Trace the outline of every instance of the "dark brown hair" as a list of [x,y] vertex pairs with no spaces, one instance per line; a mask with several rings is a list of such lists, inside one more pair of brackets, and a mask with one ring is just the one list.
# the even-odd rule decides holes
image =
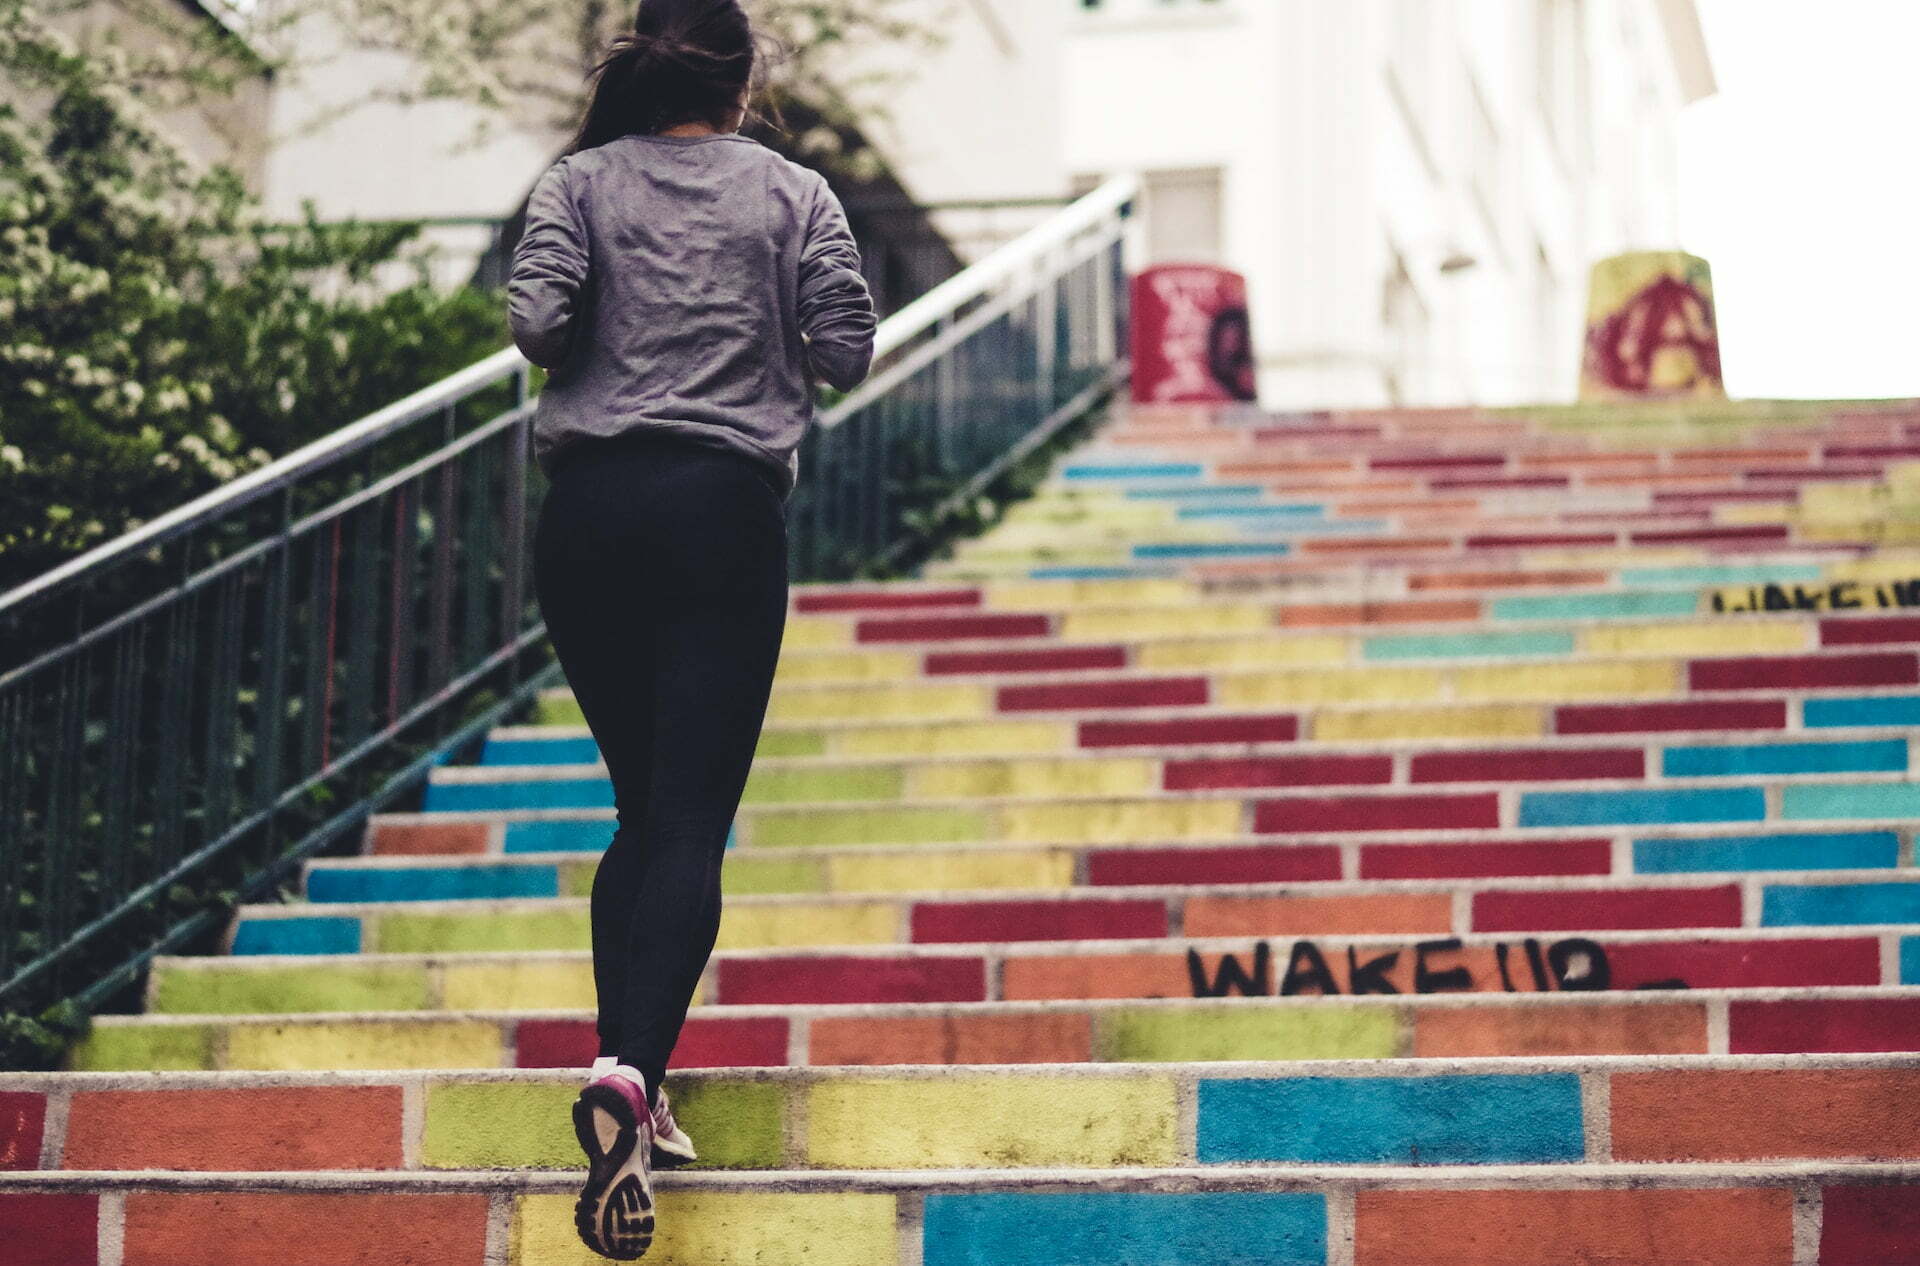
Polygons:
[[639,0],[633,30],[615,37],[607,54],[589,75],[592,86],[580,127],[564,153],[571,154],[634,133],[656,133],[684,122],[699,121],[724,130],[765,62],[761,42],[739,0]]

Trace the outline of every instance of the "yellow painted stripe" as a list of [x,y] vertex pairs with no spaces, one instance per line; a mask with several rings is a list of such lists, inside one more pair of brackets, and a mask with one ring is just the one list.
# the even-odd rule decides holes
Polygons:
[[1068,796],[1147,795],[1159,789],[1161,766],[1156,759],[1092,758],[1071,760],[1039,760],[945,763],[915,767],[908,770],[908,798],[941,799],[1017,796]]
[[497,1025],[456,1019],[413,1023],[354,1022],[285,1024],[255,1023],[227,1025],[223,1068],[235,1070],[289,1071],[496,1068],[503,1063],[503,1046]]
[[993,703],[992,687],[971,684],[951,685],[898,684],[888,686],[832,687],[774,691],[768,710],[768,720],[783,723],[810,722],[827,720],[904,719],[979,719],[991,714]]
[[[662,1190],[657,1193],[656,1236],[644,1260],[651,1266],[759,1266],[804,1262],[809,1266],[895,1266],[899,1261],[896,1200],[892,1195],[843,1192],[813,1194],[684,1190]],[[516,1200],[508,1247],[509,1266],[603,1266],[606,1260],[583,1246],[575,1230],[572,1195],[532,1195]]]
[[1812,647],[1814,626],[1811,622],[1720,621],[1716,622],[1591,627],[1581,631],[1579,641],[1580,653],[1596,656],[1644,654],[1697,655],[1701,654],[1786,653],[1803,651]]
[[[1175,641],[1143,646],[1136,653],[1136,662],[1146,669],[1224,669],[1314,664],[1345,664],[1352,658],[1352,640],[1336,636],[1270,636],[1255,640],[1226,639],[1202,641]],[[1263,610],[1261,614],[1271,623],[1271,613]]]
[[1681,683],[1680,663],[1665,660],[1580,663],[1540,663],[1455,669],[1454,686],[1458,698],[1510,700],[1535,699],[1552,701],[1617,696],[1663,696],[1677,693]]
[[1386,708],[1325,711],[1313,714],[1307,721],[1311,739],[1322,743],[1403,739],[1464,738],[1532,738],[1546,734],[1546,710],[1527,706],[1491,707]]
[[724,950],[852,944],[888,944],[900,939],[900,908],[891,902],[853,904],[748,906],[734,903],[723,911],[717,947]]
[[1055,581],[1001,581],[984,586],[983,607],[999,611],[1047,611],[1085,605],[1146,605],[1159,606],[1188,604],[1200,599],[1200,589],[1195,583],[1169,578],[1118,579]]
[[809,653],[782,656],[776,672],[776,686],[825,682],[891,681],[919,677],[921,673],[921,657],[917,653],[898,651],[866,651],[862,652],[825,654]]
[[448,1010],[594,1009],[597,1001],[590,964],[583,961],[530,961],[526,962],[448,963],[441,968],[441,1007]]
[[1072,751],[1077,747],[1077,728],[1072,722],[1046,721],[998,721],[924,726],[893,726],[864,729],[852,728],[828,733],[828,752],[838,756],[935,756],[1038,754]]
[[1070,851],[1008,851],[936,854],[835,856],[826,860],[831,891],[845,893],[888,893],[967,889],[1063,889],[1073,886],[1075,857]]
[[1127,610],[1069,612],[1061,617],[1061,639],[1070,642],[1090,642],[1162,637],[1186,637],[1240,633],[1274,632],[1275,619],[1269,606],[1224,605],[1201,607],[1151,607]]
[[1102,803],[1007,805],[1000,808],[1001,837],[1005,842],[1068,843],[1134,842],[1161,839],[1209,839],[1240,834],[1245,828],[1244,805],[1238,800],[1136,800]]
[[807,1098],[809,1162],[816,1167],[875,1169],[988,1168],[1051,1166],[1095,1167],[1172,1165],[1178,1161],[1177,1110],[1173,1080],[1160,1077],[1122,1078],[1009,1076],[983,1077],[949,1074],[939,1079],[826,1081],[810,1087]]
[[1214,680],[1212,694],[1217,705],[1229,707],[1437,700],[1444,696],[1444,675],[1439,669],[1399,667],[1342,668],[1226,675]]
[[853,644],[854,622],[843,617],[830,617],[810,615],[793,615],[788,618],[782,638],[782,649],[827,649],[844,647]]

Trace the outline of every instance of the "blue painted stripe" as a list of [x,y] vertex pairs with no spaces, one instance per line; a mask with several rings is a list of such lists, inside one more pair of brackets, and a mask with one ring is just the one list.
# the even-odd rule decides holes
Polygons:
[[1207,505],[1183,507],[1176,512],[1180,519],[1204,519],[1277,518],[1295,520],[1314,520],[1323,518],[1324,506],[1309,504],[1233,504],[1229,505]]
[[1572,632],[1522,631],[1518,632],[1376,636],[1365,639],[1363,644],[1364,658],[1373,660],[1518,657],[1529,656],[1568,656],[1575,651],[1575,636]]
[[1132,547],[1132,555],[1137,558],[1190,558],[1256,556],[1284,556],[1290,553],[1292,547],[1284,542],[1174,542],[1136,545]]
[[1518,824],[1523,827],[1543,827],[1763,821],[1766,815],[1765,797],[1762,788],[1737,787],[1704,789],[1529,792],[1522,796]]
[[1264,495],[1266,491],[1264,485],[1200,484],[1129,489],[1122,494],[1127,498],[1143,500],[1158,499],[1257,497]]
[[510,822],[505,824],[503,851],[510,854],[565,852],[597,853],[605,850],[610,841],[616,825],[612,818],[568,819]]
[[1764,835],[1702,839],[1643,839],[1632,842],[1635,873],[1681,873],[1698,872],[1891,868],[1898,863],[1899,839],[1894,832],[1859,832]]
[[1087,464],[1067,466],[1062,472],[1064,479],[1080,481],[1175,477],[1199,478],[1205,475],[1205,468],[1197,463],[1155,463],[1151,464]]
[[241,920],[237,925],[231,953],[235,955],[301,955],[358,954],[362,947],[361,922],[357,917],[324,917],[252,918]]
[[1899,983],[1906,985],[1920,984],[1920,937],[1906,937],[1900,941],[1900,968]]
[[1406,1077],[1310,1077],[1203,1080],[1198,1087],[1197,1156],[1203,1164],[1246,1162],[1453,1164],[1569,1162],[1585,1156],[1579,1083],[1573,1074]]
[[1857,820],[1906,818],[1920,816],[1920,783],[1884,783],[1880,784],[1811,784],[1789,785],[1783,788],[1783,818],[1790,820]]
[[1687,777],[1860,772],[1902,772],[1908,768],[1908,748],[1905,739],[1883,741],[1682,746],[1665,749],[1662,770],[1668,777]]
[[1823,578],[1822,567],[1810,564],[1749,564],[1745,565],[1701,565],[1639,568],[1623,568],[1618,576],[1623,585],[1677,585],[1708,586],[1818,581]]
[[1605,593],[1516,595],[1494,599],[1490,608],[1492,618],[1498,620],[1569,620],[1620,617],[1663,617],[1692,615],[1699,609],[1699,598],[1694,592],[1663,590],[1644,590]]
[[925,1198],[922,1255],[925,1266],[1325,1266],[1327,1252],[1326,1203],[1318,1192],[1220,1192],[1172,1193],[1077,1191],[1048,1193],[931,1194]]
[[1762,893],[1761,926],[1789,926],[1887,924],[1920,922],[1920,883],[1875,883],[1871,884],[1767,886]]
[[396,902],[560,896],[557,866],[503,865],[493,863],[462,866],[415,867],[322,868],[308,872],[306,896],[312,902]]
[[1030,569],[1028,577],[1035,580],[1075,580],[1128,579],[1151,576],[1175,574],[1167,568],[1133,568],[1121,566],[1051,566]]
[[599,763],[601,757],[597,744],[591,736],[544,739],[487,739],[478,763],[484,765],[566,765]]
[[423,811],[475,811],[577,808],[611,808],[614,804],[613,786],[606,776],[582,779],[544,779],[487,783],[430,783],[423,798]]
[[1920,726],[1920,695],[1809,699],[1804,704],[1804,724],[1810,728],[1897,726]]

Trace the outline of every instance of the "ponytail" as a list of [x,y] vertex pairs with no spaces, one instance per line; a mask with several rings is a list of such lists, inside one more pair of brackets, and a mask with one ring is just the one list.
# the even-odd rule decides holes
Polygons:
[[631,133],[656,133],[686,121],[702,121],[720,130],[730,124],[762,63],[754,31],[739,0],[640,0],[633,29],[614,37],[608,52],[590,73],[589,100],[579,128],[565,154],[592,148]]

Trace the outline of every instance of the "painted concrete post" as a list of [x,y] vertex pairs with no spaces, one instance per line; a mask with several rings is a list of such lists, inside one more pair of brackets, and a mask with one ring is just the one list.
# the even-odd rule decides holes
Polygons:
[[1243,275],[1209,265],[1174,265],[1151,267],[1132,279],[1132,401],[1141,404],[1246,402],[1256,399],[1253,351]]
[[1634,397],[1725,397],[1710,270],[1706,260],[1676,250],[1624,253],[1598,262],[1592,268],[1580,392],[1582,400]]

